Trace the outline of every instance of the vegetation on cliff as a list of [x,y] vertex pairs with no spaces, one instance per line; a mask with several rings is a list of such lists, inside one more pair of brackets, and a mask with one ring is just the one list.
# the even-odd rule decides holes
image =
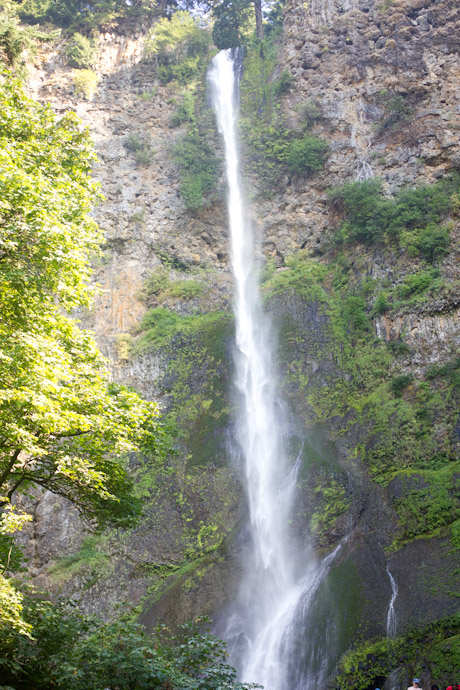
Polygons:
[[67,690],[87,690],[91,688],[122,688],[126,690],[149,690],[166,687],[172,690],[213,690],[218,687],[234,690],[248,690],[254,686],[236,681],[236,671],[227,663],[224,643],[203,630],[203,624],[185,625],[174,637],[163,627],[158,628],[154,636],[147,634],[143,627],[128,619],[112,623],[104,623],[94,617],[82,615],[70,604],[53,605],[45,601],[26,599],[24,616],[34,624],[34,638],[15,631],[6,631],[0,627],[1,688],[11,690],[47,690],[51,687]]
[[420,675],[422,669],[442,686],[448,686],[460,660],[460,616],[452,616],[440,620],[420,629],[410,629],[405,634],[393,639],[386,639],[363,642],[359,643],[342,657],[337,672],[330,684],[336,690],[363,690],[383,684],[391,673],[402,668],[407,669],[410,677]]
[[[97,200],[98,190],[90,176],[93,153],[89,135],[70,112],[58,120],[49,109],[28,99],[15,79],[5,76],[0,86],[0,192],[0,296],[2,307],[0,330],[0,416],[2,432],[0,442],[0,505],[8,510],[3,513],[2,533],[10,534],[23,523],[20,511],[13,525],[11,500],[36,487],[53,491],[74,503],[89,522],[128,525],[141,513],[141,503],[133,492],[131,479],[121,455],[138,449],[153,457],[166,453],[165,435],[160,424],[157,405],[140,399],[132,390],[110,383],[108,371],[91,334],[79,328],[76,321],[67,315],[72,309],[90,306],[92,294],[89,285],[89,256],[98,249],[102,234],[90,216],[91,205]],[[3,573],[12,566],[7,549],[2,549]],[[10,623],[15,622],[6,609],[2,609]],[[2,573],[3,594],[7,586]]]
[[[312,419],[327,426],[336,438],[358,435],[349,450],[351,456],[362,460],[375,481],[388,489],[388,499],[399,516],[400,532],[395,537],[393,549],[415,538],[449,533],[454,544],[460,512],[458,506],[458,442],[456,432],[458,421],[458,360],[454,357],[442,367],[427,367],[424,373],[415,375],[410,371],[411,349],[405,342],[404,330],[395,338],[376,338],[375,319],[393,317],[419,309],[429,312],[431,303],[437,304],[434,313],[445,308],[457,287],[456,280],[441,271],[438,261],[450,251],[448,225],[441,223],[453,207],[452,200],[458,192],[458,177],[454,175],[432,185],[401,192],[395,199],[383,198],[379,182],[351,183],[333,194],[333,209],[337,213],[337,200],[341,200],[344,220],[340,225],[341,250],[331,249],[325,260],[317,261],[301,251],[286,260],[287,269],[271,275],[264,285],[266,293],[282,301],[291,291],[317,305],[319,313],[324,315],[320,349],[311,354],[328,375],[318,377],[303,358],[310,342],[308,332],[288,317],[283,324],[283,360],[301,363],[289,366],[289,388],[304,396]],[[385,276],[366,277],[366,267],[375,261],[374,249],[364,250],[361,262],[357,261],[350,243],[365,239],[371,243],[379,241],[368,229],[374,227],[388,242],[417,232],[414,228],[429,222],[446,233],[446,242],[435,246],[438,251],[412,251],[410,246],[402,246],[397,260],[391,245],[379,249],[381,260],[391,262],[391,288]],[[323,522],[327,524],[329,505],[325,504]]]

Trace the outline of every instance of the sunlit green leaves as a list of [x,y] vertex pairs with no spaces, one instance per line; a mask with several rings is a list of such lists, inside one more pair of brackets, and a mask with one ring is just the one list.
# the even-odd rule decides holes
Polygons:
[[98,250],[101,233],[89,213],[98,196],[97,187],[90,175],[94,155],[89,135],[71,112],[58,120],[49,109],[28,99],[15,79],[5,76],[0,84],[0,495],[0,506],[5,505],[14,492],[34,484],[53,491],[73,501],[89,520],[126,524],[141,511],[139,501],[133,497],[127,469],[119,460],[120,455],[141,449],[150,455],[161,456],[165,448],[156,404],[143,401],[131,390],[109,383],[107,368],[90,333],[82,330],[65,312],[91,302],[89,254]]

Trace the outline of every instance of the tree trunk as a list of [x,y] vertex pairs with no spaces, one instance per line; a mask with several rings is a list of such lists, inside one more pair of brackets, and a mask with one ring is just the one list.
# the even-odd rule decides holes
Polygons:
[[264,37],[264,29],[263,24],[262,11],[261,0],[254,0],[255,15],[256,23],[256,28],[257,38],[262,41]]

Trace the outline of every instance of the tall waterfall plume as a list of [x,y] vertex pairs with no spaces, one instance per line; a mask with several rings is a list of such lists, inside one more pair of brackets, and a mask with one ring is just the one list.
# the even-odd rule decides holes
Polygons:
[[226,633],[233,662],[238,668],[243,681],[261,683],[266,690],[303,690],[314,686],[318,679],[298,668],[307,668],[309,660],[304,655],[315,656],[314,645],[303,644],[304,651],[299,652],[299,630],[308,615],[308,605],[330,566],[334,553],[317,565],[310,550],[296,548],[289,526],[300,457],[289,463],[283,437],[283,408],[277,397],[272,331],[269,319],[262,309],[254,256],[252,230],[246,216],[241,182],[237,132],[238,108],[238,55],[234,60],[230,51],[221,51],[213,60],[209,76],[219,131],[224,139],[228,193],[228,210],[231,240],[231,257],[236,293],[234,304],[236,331],[235,382],[239,397],[237,425],[237,438],[244,461],[250,520],[250,546],[245,563],[245,572],[238,597],[229,616]]

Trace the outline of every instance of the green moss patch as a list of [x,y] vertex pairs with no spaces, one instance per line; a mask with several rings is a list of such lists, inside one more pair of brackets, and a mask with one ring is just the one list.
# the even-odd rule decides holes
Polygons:
[[335,234],[334,241],[340,244],[359,242],[367,244],[390,242],[396,242],[407,249],[411,256],[420,256],[427,261],[432,262],[448,254],[450,241],[449,234],[451,228],[438,226],[440,222],[452,212],[456,211],[456,199],[460,186],[460,175],[456,173],[431,185],[424,185],[411,189],[403,189],[393,198],[386,197],[383,193],[381,181],[377,179],[348,183],[331,191],[331,205],[336,214],[343,219]]
[[[400,517],[401,531],[394,543],[400,545],[411,539],[446,532],[459,515],[453,505],[459,501],[454,486],[459,446],[456,431],[459,414],[458,359],[427,371],[425,379],[399,368],[409,352],[402,339],[390,347],[374,336],[373,315],[383,307],[375,308],[384,281],[363,277],[365,271],[358,266],[352,266],[346,252],[329,256],[330,264],[321,263],[301,251],[286,261],[286,267],[274,273],[263,285],[267,301],[274,302],[282,316],[281,355],[285,365],[284,381],[288,395],[294,395],[314,422],[323,424],[331,430],[333,440],[348,436],[350,458],[362,459],[374,480],[385,487],[395,478],[417,472],[425,476],[431,489],[409,494],[421,515],[419,519],[406,506],[406,500],[389,497]],[[429,300],[428,289],[434,269],[394,278],[404,289],[399,293],[407,305],[419,293]],[[330,516],[326,507],[315,517],[313,528],[326,532]],[[387,288],[388,295],[397,288]],[[437,478],[429,473],[440,472]]]
[[339,664],[338,673],[328,685],[338,690],[366,690],[377,685],[381,685],[391,672],[398,668],[403,667],[409,677],[419,676],[422,669],[429,672],[440,686],[445,686],[452,682],[452,671],[458,667],[460,652],[460,616],[453,616],[435,622],[422,629],[409,631],[406,635],[393,639],[386,638],[361,644],[344,655]]

